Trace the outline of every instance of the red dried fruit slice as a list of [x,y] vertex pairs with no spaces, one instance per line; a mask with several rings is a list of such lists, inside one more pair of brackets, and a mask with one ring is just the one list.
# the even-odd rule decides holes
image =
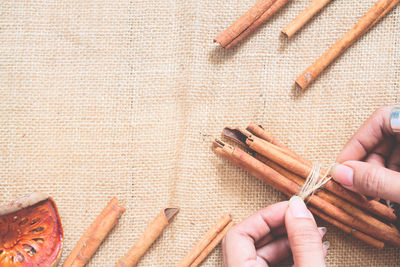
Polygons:
[[15,266],[19,266],[34,267],[39,266],[43,267],[52,266],[56,266],[61,255],[63,236],[62,226],[55,203],[50,197],[39,193],[33,193],[33,194],[13,202],[0,208],[0,266],[4,267]]

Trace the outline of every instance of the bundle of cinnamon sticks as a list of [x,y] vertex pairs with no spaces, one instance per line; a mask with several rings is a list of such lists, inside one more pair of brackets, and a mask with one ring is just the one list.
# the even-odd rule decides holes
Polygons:
[[[251,123],[245,130],[228,128],[223,129],[222,136],[245,147],[249,152],[243,150],[218,139],[213,142],[213,149],[215,153],[247,171],[252,175],[289,196],[297,195],[313,167],[312,163],[301,157],[277,140],[261,126]],[[400,247],[400,232],[393,224],[397,219],[393,209],[375,200],[371,200],[362,195],[348,190],[331,179],[325,186],[306,199],[310,209],[315,215],[357,238],[377,248],[382,248],[387,244]],[[322,172],[320,179],[324,176]]]

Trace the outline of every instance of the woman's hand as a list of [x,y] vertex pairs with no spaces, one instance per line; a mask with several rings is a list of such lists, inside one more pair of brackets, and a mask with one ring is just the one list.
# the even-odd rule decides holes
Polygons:
[[394,133],[400,123],[399,113],[393,113],[392,123],[391,120],[391,114],[394,107],[383,107],[374,112],[372,116],[366,121],[344,147],[337,160],[341,165],[336,166],[333,172],[333,178],[347,188],[372,197],[378,197],[400,203],[400,136]]
[[269,264],[275,264],[292,255],[294,263],[296,267],[318,267],[325,266],[325,259],[326,251],[329,246],[329,242],[322,243],[322,238],[326,231],[326,227],[318,228],[311,212],[309,211],[301,198],[296,196],[291,198],[289,202],[281,202],[267,207],[259,211],[239,224],[230,229],[223,241],[224,266],[228,267],[263,266],[269,266]]

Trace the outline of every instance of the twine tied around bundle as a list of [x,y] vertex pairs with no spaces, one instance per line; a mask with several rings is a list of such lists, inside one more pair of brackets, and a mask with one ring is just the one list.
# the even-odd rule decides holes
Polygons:
[[312,197],[317,190],[323,187],[326,183],[332,179],[331,172],[331,171],[334,167],[337,164],[331,164],[323,176],[320,178],[322,170],[322,164],[318,162],[314,163],[308,176],[305,182],[297,195],[304,200],[308,197]]

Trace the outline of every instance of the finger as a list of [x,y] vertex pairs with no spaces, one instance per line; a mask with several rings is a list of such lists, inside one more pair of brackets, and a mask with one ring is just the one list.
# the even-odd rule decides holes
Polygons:
[[393,136],[394,134],[392,129],[390,125],[390,115],[393,107],[382,107],[373,113],[371,117],[366,121],[344,147],[343,149],[337,158],[337,162],[341,163],[345,161],[352,160],[361,160],[365,158],[367,154],[371,152],[384,138],[386,136]]
[[256,242],[255,245],[256,249],[257,249],[264,246],[276,238],[283,235],[286,235],[286,229],[284,225],[283,225],[279,227],[271,230],[270,234],[269,234],[265,236],[261,239]]
[[319,266],[317,267],[325,266],[324,254],[321,235],[318,230],[316,223],[310,211],[309,211],[301,198],[295,196],[290,199],[288,208],[285,215],[285,224],[287,229],[288,237],[293,256],[293,259],[296,267],[310,267]]
[[[257,250],[257,255],[268,263],[273,265],[287,258],[291,253],[291,251],[289,243],[287,236],[285,236],[277,239],[272,242],[269,243],[259,247]],[[318,231],[322,237],[326,234],[327,230],[326,227],[318,227]],[[324,248],[324,255],[326,255],[326,251],[327,249],[325,246]]]
[[380,166],[358,161],[347,161],[342,165],[337,165],[333,171],[333,178],[347,188],[354,191],[374,197],[378,197],[396,202],[400,202],[400,173]]
[[378,144],[376,148],[372,150],[370,154],[369,153],[365,161],[369,163],[374,164],[385,167],[388,159],[389,158],[393,150],[394,138],[390,136],[389,137],[385,137],[385,139],[379,144]]
[[[287,236],[287,233],[286,228],[284,225],[275,229],[272,229],[271,234],[266,236],[260,240],[256,242],[255,246],[257,250],[258,249],[264,246],[272,241],[278,237]],[[327,230],[327,228],[325,227],[318,227],[318,229],[322,237],[326,234]]]
[[400,170],[400,145],[398,142],[393,150],[391,155],[388,161],[388,168],[394,171],[399,172]]
[[269,264],[273,265],[276,264],[290,256],[291,253],[289,241],[287,237],[282,237],[264,246],[257,250],[257,255],[264,260]]
[[257,264],[257,257],[255,247],[255,242],[270,234],[271,229],[279,228],[284,222],[285,211],[289,203],[288,202],[281,202],[267,207],[259,211],[239,224],[231,228],[226,235],[223,242],[223,249],[226,266],[236,266],[240,264],[246,265]]

